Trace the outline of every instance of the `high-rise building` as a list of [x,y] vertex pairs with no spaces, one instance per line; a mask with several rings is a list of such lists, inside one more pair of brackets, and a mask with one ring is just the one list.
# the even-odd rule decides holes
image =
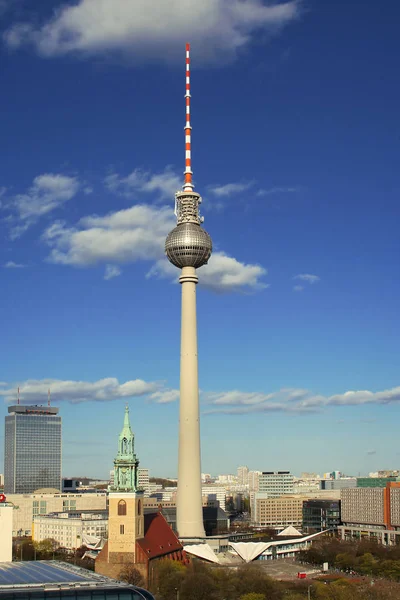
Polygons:
[[262,473],[261,471],[249,471],[248,476],[248,477],[249,492],[257,492],[259,489],[259,479]]
[[198,280],[196,269],[208,263],[212,250],[211,236],[200,226],[203,220],[199,212],[201,197],[193,188],[191,162],[190,83],[190,69],[189,44],[186,44],[186,84],[185,167],[183,189],[175,194],[175,214],[177,218],[177,226],[168,234],[165,245],[165,252],[170,262],[181,270],[179,281],[182,287],[181,332],[179,445],[177,507],[177,525],[178,533],[181,538],[205,537],[202,509],[199,403],[198,362],[196,308],[196,287]]
[[275,529],[283,529],[289,526],[297,527],[301,527],[302,523],[303,498],[289,495],[278,497],[264,497],[261,493],[256,493],[253,507],[252,520],[257,526],[274,528]]
[[288,471],[278,471],[276,472],[262,472],[259,478],[259,492],[264,494],[269,497],[278,497],[285,494],[294,494],[294,476]]
[[248,484],[248,480],[249,470],[247,466],[239,466],[237,470],[237,479],[239,484],[246,485]]
[[144,468],[138,468],[138,487],[139,489],[143,489],[145,498],[150,496],[150,494],[149,470]]
[[47,406],[26,406],[17,404],[8,408],[9,415],[5,417],[5,459],[4,490],[5,494],[29,494],[40,488],[51,488],[61,490],[61,418],[58,414],[58,408]]

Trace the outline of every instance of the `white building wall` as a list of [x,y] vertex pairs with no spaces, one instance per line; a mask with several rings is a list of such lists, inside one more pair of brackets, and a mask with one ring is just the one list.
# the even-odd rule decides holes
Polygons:
[[12,562],[12,542],[13,520],[13,514],[14,510],[12,506],[7,504],[0,504],[0,562]]
[[13,536],[21,535],[30,536],[32,532],[33,517],[38,514],[47,514],[55,512],[61,512],[69,510],[101,510],[106,509],[107,496],[103,493],[63,494],[32,494],[28,495],[16,494],[11,494],[7,495],[7,501],[14,505],[13,526]]
[[100,518],[90,518],[88,514],[85,518],[68,518],[61,516],[37,516],[34,518],[33,535],[33,540],[39,542],[48,539],[54,539],[62,547],[70,549],[79,548],[82,544],[82,538],[83,534],[98,537],[107,537],[108,527],[108,519]]
[[138,486],[139,488],[143,488],[144,492],[144,497],[149,497],[150,495],[149,470],[144,468],[139,468],[138,471]]
[[219,503],[220,507],[225,511],[226,505],[226,488],[216,485],[202,485],[202,497],[207,496],[211,500],[216,499]]

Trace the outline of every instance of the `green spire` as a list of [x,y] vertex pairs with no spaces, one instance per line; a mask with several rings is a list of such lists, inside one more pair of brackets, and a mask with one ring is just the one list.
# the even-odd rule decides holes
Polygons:
[[116,491],[135,492],[137,489],[137,471],[139,462],[134,451],[134,435],[130,424],[129,413],[129,407],[126,405],[125,410],[123,427],[119,436],[118,447],[118,454],[114,461],[114,484],[110,491]]

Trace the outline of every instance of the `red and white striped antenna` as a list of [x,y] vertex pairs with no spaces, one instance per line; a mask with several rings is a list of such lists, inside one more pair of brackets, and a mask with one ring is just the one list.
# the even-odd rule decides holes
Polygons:
[[191,192],[193,188],[191,162],[191,130],[192,128],[190,122],[190,100],[191,96],[190,91],[190,44],[186,42],[186,91],[185,95],[186,103],[186,113],[185,136],[185,163],[184,180],[183,191],[187,192]]

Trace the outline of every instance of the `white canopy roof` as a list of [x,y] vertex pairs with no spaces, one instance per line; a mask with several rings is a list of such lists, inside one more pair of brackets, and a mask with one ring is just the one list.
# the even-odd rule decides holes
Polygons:
[[219,560],[212,549],[209,544],[195,544],[193,545],[187,545],[183,547],[183,550],[188,553],[197,556],[202,559],[210,561],[210,562],[219,563]]
[[291,525],[290,525],[278,534],[278,536],[297,536],[301,537],[302,535],[302,533],[300,532]]
[[249,562],[255,559],[261,554],[269,547],[270,543],[262,542],[239,542],[237,543],[232,543],[230,544],[239,555],[245,562]]

